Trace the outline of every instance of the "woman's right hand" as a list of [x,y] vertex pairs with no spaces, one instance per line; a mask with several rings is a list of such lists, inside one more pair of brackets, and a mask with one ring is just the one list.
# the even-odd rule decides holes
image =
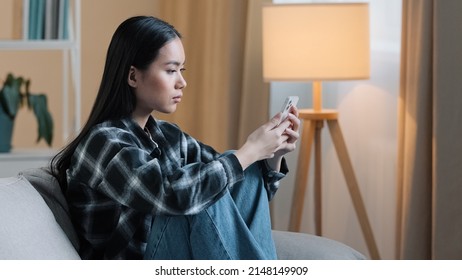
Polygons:
[[[284,131],[292,125],[290,121],[283,122],[277,127],[281,113],[277,113],[273,118],[250,134],[242,147],[234,153],[240,162],[243,169],[245,169],[250,165],[256,161],[274,157],[274,155],[283,145],[287,141],[289,137]],[[296,117],[292,115],[288,118]]]

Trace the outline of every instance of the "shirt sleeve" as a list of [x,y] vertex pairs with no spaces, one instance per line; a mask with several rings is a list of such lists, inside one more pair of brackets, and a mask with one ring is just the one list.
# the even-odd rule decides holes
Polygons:
[[[279,187],[279,181],[285,177],[289,170],[285,159],[283,156],[281,164],[280,170],[274,170],[268,165],[266,160],[262,160],[258,162],[261,171],[268,197],[268,200],[271,200],[275,195]],[[183,134],[187,141],[184,142],[189,143],[188,151],[190,152],[187,158],[194,161],[201,160],[210,160],[210,156],[214,156],[214,149],[204,144],[197,141],[193,138],[186,134]],[[193,154],[192,155],[192,151],[201,151],[201,155]],[[229,151],[224,154],[226,155],[231,153],[234,151]]]
[[280,170],[274,170],[267,164],[266,160],[263,160],[259,162],[261,167],[263,178],[265,183],[265,187],[267,191],[268,196],[268,200],[272,200],[276,193],[279,188],[280,180],[285,177],[289,170],[286,161],[284,157],[283,156],[281,163],[281,165]]
[[164,173],[161,164],[171,164],[164,161],[160,162],[157,158],[153,158],[145,151],[136,145],[129,139],[133,136],[123,134],[116,137],[100,132],[92,135],[76,150],[77,156],[73,164],[73,169],[68,174],[68,179],[83,182],[95,190],[109,197],[123,205],[140,211],[157,215],[161,214],[170,215],[183,215],[196,214],[209,206],[223,195],[227,187],[243,179],[243,170],[237,158],[231,154],[206,162],[194,162],[175,169],[175,171],[168,174]]

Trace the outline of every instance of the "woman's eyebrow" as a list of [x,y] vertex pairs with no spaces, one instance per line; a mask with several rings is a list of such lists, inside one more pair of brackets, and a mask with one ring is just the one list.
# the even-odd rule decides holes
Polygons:
[[172,64],[176,66],[181,66],[185,64],[186,63],[182,63],[177,61],[169,61],[164,64],[166,65],[170,65]]

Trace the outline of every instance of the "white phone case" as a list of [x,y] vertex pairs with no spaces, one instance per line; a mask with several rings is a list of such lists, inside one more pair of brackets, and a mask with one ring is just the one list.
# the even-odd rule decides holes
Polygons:
[[278,125],[287,118],[289,111],[292,106],[296,106],[298,102],[299,98],[298,96],[290,96],[286,98],[281,110],[281,117],[278,124],[276,125]]

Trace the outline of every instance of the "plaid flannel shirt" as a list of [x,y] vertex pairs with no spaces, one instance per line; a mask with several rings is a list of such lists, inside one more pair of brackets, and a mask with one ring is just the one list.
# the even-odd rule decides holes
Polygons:
[[[116,121],[107,121],[94,127],[81,142],[72,157],[71,166],[67,172],[68,188],[66,194],[73,220],[81,242],[80,254],[83,259],[141,259],[144,253],[153,215],[190,215],[198,213],[219,199],[229,187],[243,179],[244,173],[238,160],[232,153],[223,156],[210,147],[201,143],[180,130],[176,125],[150,117],[146,126],[152,138],[131,118],[126,118]],[[261,166],[270,199],[278,188],[278,182],[287,172],[287,167],[284,161],[280,172],[272,171],[262,162]]]

